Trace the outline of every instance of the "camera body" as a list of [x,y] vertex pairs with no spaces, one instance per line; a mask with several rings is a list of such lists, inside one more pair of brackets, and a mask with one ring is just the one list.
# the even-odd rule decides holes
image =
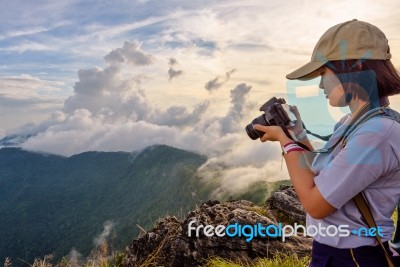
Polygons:
[[265,113],[256,118],[249,124],[245,128],[248,135],[252,140],[255,140],[262,137],[264,134],[264,132],[254,129],[253,125],[258,124],[262,125],[267,126],[275,125],[287,128],[294,125],[293,124],[295,120],[292,113],[289,110],[289,106],[283,98],[273,97],[260,107],[260,111]]

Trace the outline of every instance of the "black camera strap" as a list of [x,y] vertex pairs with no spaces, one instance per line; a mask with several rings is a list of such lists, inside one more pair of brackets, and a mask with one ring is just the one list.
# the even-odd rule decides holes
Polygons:
[[313,135],[313,136],[318,138],[324,141],[328,141],[331,138],[332,134],[324,136],[319,135],[312,132],[305,127],[304,123],[303,122],[303,127],[306,131],[307,134]]

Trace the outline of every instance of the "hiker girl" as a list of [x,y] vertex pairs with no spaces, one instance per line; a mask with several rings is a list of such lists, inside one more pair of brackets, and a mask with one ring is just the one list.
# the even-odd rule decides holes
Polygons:
[[[292,107],[299,123],[291,130],[296,138],[289,138],[280,126],[270,126],[254,125],[255,129],[265,132],[260,141],[275,141],[280,143],[292,183],[307,214],[307,226],[321,226],[325,231],[319,231],[314,238],[310,266],[361,266],[393,266],[392,252],[389,248],[388,243],[395,228],[391,217],[400,197],[400,114],[389,108],[388,96],[400,93],[400,78],[390,60],[391,55],[387,39],[382,31],[369,23],[356,20],[351,20],[334,26],[326,31],[315,46],[310,62],[287,75],[288,79],[307,80],[321,76],[320,88],[325,93],[330,105],[334,107],[349,107],[350,113],[335,126],[334,132],[322,150],[317,153],[307,152],[306,149],[314,150],[302,126],[300,114]],[[334,227],[344,227],[349,230],[346,236],[335,234]],[[375,221],[375,233],[357,230],[370,228]],[[359,203],[354,202],[357,195]],[[328,227],[330,234],[325,233]]]

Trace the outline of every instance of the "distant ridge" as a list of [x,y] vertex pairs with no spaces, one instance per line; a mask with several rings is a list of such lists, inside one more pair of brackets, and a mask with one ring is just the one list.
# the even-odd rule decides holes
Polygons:
[[[13,266],[18,266],[17,257],[31,263],[35,257],[53,254],[56,258],[68,254],[72,248],[86,256],[94,247],[93,239],[101,233],[105,222],[112,222],[114,226],[109,242],[116,241],[115,248],[121,249],[130,242],[139,231],[137,225],[144,227],[151,227],[155,220],[168,214],[177,214],[186,212],[194,207],[198,201],[192,195],[199,188],[196,170],[206,161],[206,157],[190,152],[163,145],[156,145],[137,152],[86,152],[69,157],[25,151],[19,148],[0,148],[0,237],[0,260],[10,256],[13,260]],[[210,191],[202,190],[205,197]]]

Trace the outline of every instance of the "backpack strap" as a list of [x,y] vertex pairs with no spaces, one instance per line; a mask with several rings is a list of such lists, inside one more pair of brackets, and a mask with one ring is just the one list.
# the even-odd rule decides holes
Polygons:
[[[373,228],[377,229],[377,226],[370,209],[368,205],[365,197],[361,191],[354,198],[353,196],[353,201],[363,217],[369,228]],[[381,115],[385,117],[389,118],[400,123],[400,114],[394,110],[383,108],[381,108],[379,113],[373,113],[363,119],[360,123],[364,122],[369,119],[377,115]],[[387,263],[389,267],[396,267],[389,253],[383,244],[380,236],[376,233],[375,238],[380,246],[384,252]],[[344,148],[350,135],[347,135],[344,139],[342,143],[342,148]]]
[[[377,226],[366,200],[362,192],[359,192],[353,199],[354,202],[360,212],[361,213],[369,228],[373,228],[377,229]],[[383,249],[387,263],[389,267],[395,267],[395,265],[391,257],[386,249],[383,244],[381,238],[378,233],[377,235],[376,233],[375,238],[378,242],[381,248]]]

